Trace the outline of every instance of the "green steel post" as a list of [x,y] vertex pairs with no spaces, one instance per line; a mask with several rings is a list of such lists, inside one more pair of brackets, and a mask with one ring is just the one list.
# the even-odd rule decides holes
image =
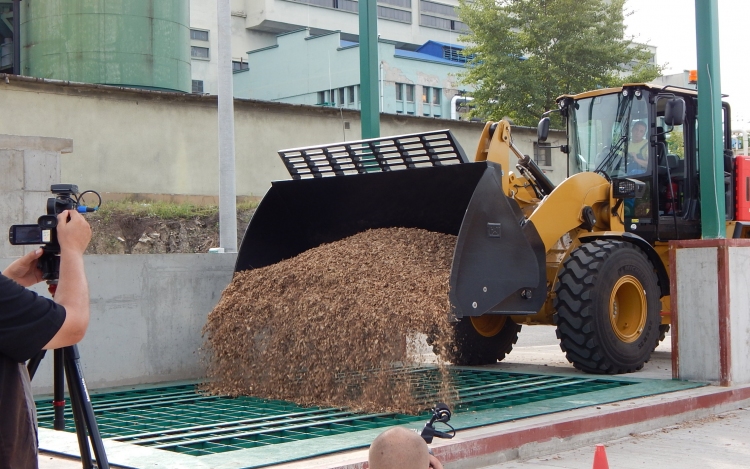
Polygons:
[[380,136],[378,89],[378,51],[377,28],[377,0],[359,0],[359,9],[360,92],[361,96],[361,129],[362,139],[375,138]]
[[700,178],[702,237],[706,239],[725,238],[725,222],[724,172],[722,117],[721,108],[719,40],[718,31],[718,0],[695,0],[698,78],[698,116],[699,166],[700,174],[704,176]]

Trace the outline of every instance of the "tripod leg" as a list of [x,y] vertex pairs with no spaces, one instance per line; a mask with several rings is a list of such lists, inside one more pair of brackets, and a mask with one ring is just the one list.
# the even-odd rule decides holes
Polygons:
[[54,429],[60,431],[65,430],[65,418],[64,414],[65,406],[64,385],[65,375],[62,349],[55,349],[53,353],[53,379],[54,395],[53,399],[54,413],[54,421],[53,425]]
[[87,437],[87,433],[84,421],[82,405],[82,400],[79,387],[75,379],[75,373],[70,369],[73,366],[67,356],[69,353],[66,347],[64,351],[65,359],[65,372],[67,379],[69,393],[74,421],[79,447],[81,460],[83,469],[93,469],[94,466]]
[[[68,387],[71,398],[71,403],[75,399],[80,411],[81,417],[90,437],[91,443],[97,463],[98,469],[109,469],[109,465],[93,410],[80,365],[77,346],[73,346],[65,347],[64,352],[67,373],[68,375]],[[84,427],[76,422],[77,430]],[[86,451],[88,454],[88,444],[84,440]],[[83,446],[81,449],[83,459]],[[85,436],[85,429],[83,433]]]

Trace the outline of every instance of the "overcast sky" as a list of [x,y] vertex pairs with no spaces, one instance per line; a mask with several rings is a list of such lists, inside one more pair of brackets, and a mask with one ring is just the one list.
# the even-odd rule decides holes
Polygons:
[[[695,0],[626,0],[626,11],[632,11],[632,15],[626,17],[627,33],[634,36],[636,41],[646,43],[657,47],[657,62],[662,65],[666,64],[665,74],[676,73],[696,68],[696,47]],[[729,97],[724,99],[731,104],[734,130],[742,128],[750,129],[750,55],[747,44],[750,44],[750,0],[718,0],[719,16],[719,29],[721,92]]]

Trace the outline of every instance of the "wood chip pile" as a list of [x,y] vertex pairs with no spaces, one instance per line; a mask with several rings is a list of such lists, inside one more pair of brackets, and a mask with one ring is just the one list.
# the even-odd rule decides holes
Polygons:
[[[417,229],[389,228],[363,232],[337,242],[323,245],[273,265],[237,273],[205,324],[206,349],[210,352],[208,393],[242,395],[288,400],[304,405],[346,407],[369,412],[418,413],[435,402],[420,401],[421,390],[408,378],[410,369],[419,359],[405,346],[407,334],[422,333],[451,340],[452,328],[448,322],[449,302],[449,275],[455,241],[454,236]],[[451,389],[444,377],[438,398],[450,402]]]

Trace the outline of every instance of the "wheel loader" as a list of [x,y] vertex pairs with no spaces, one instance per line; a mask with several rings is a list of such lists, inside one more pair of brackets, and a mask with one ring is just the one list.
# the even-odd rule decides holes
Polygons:
[[[485,365],[501,360],[510,352],[523,324],[555,324],[562,349],[576,368],[591,373],[621,374],[641,369],[667,331],[670,323],[668,245],[669,240],[700,238],[701,228],[697,148],[697,93],[693,90],[644,84],[629,85],[558,97],[558,111],[566,128],[567,143],[559,148],[568,160],[568,177],[556,187],[530,157],[524,156],[512,142],[509,122],[488,122],[483,129],[472,163],[449,131],[438,131],[284,150],[278,152],[293,179],[273,182],[248,226],[239,251],[235,272],[270,265],[319,245],[341,239],[367,229],[393,227],[419,228],[458,236],[450,276],[450,300],[455,339],[447,358],[456,365]],[[747,224],[734,220],[734,194],[737,183],[731,148],[730,108],[723,103],[724,155],[727,233],[735,237],[747,237]],[[551,121],[546,115],[538,127],[539,142],[545,142]],[[645,146],[630,137],[634,127],[645,126]]]

